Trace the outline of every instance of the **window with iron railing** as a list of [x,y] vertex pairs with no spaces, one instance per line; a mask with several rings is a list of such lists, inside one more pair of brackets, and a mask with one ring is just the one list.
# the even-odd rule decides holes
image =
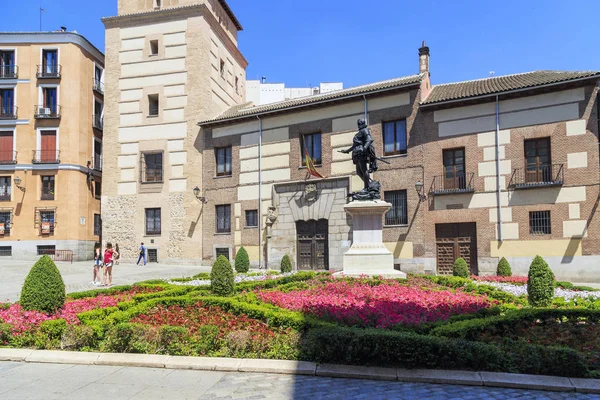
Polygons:
[[55,229],[55,211],[40,211],[40,234],[43,236],[54,235]]
[[227,259],[229,260],[230,258],[230,249],[225,247],[220,247],[215,249],[216,257],[223,256]]
[[544,211],[533,211],[529,212],[529,216],[530,234],[534,235],[538,235],[551,234],[551,218],[549,209]]
[[41,176],[42,185],[41,200],[54,200],[55,198],[55,176]]
[[524,142],[525,160],[525,182],[527,183],[550,182],[552,178],[550,138],[542,138],[540,139],[527,140]]
[[385,201],[392,204],[392,206],[385,216],[385,225],[408,225],[407,194],[407,190],[398,190],[396,191],[385,191],[384,196]]
[[18,76],[18,68],[15,64],[15,50],[0,50],[0,79],[16,79]]
[[12,213],[10,212],[0,212],[0,236],[10,236],[11,230]]
[[216,213],[216,233],[231,233],[231,205],[218,205],[215,207]]
[[163,152],[147,152],[141,154],[141,175],[140,179],[142,183],[163,183]]
[[9,119],[16,119],[17,117],[16,112],[17,110],[15,106],[14,95],[14,88],[0,88],[0,119],[4,120]]
[[56,252],[56,246],[52,245],[38,245],[37,248],[37,254],[38,256],[47,255],[54,255]]
[[11,177],[9,176],[2,176],[4,177],[0,177],[0,201],[11,201],[11,184],[12,186]]
[[61,70],[60,66],[58,63],[58,50],[54,49],[44,49],[42,52],[42,65],[38,66],[37,78],[60,78]]
[[97,199],[101,198],[101,182],[97,180],[94,183],[94,194]]
[[161,235],[161,208],[150,208],[145,210],[146,222],[146,226],[145,230],[147,235]]

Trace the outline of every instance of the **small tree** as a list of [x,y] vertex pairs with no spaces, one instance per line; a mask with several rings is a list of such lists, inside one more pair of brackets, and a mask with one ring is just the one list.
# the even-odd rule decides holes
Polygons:
[[25,280],[20,297],[20,304],[23,309],[28,310],[34,310],[47,313],[53,313],[62,308],[66,298],[65,284],[57,267],[50,257],[44,255],[34,264]]
[[459,258],[455,261],[453,269],[453,275],[456,276],[464,278],[469,278],[469,268],[466,262],[463,258]]
[[235,258],[235,270],[239,273],[244,273],[248,272],[250,264],[248,254],[244,247],[241,247],[238,251]]
[[497,275],[500,276],[512,276],[512,273],[510,265],[506,259],[506,258],[502,257],[498,264],[497,269]]
[[211,289],[213,293],[219,296],[229,296],[233,294],[234,290],[234,276],[232,267],[229,261],[221,254],[214,263],[212,267],[210,278],[211,280]]
[[554,274],[542,257],[536,256],[532,262],[529,270],[527,287],[529,305],[536,307],[545,307],[551,304],[554,293]]
[[282,258],[281,263],[281,272],[284,273],[292,272],[292,264],[289,256],[287,254]]

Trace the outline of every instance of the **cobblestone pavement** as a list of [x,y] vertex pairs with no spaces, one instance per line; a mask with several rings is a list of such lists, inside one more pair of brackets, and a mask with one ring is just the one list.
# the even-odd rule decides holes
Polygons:
[[0,362],[0,399],[14,400],[29,399],[83,399],[90,400],[97,399],[108,400],[137,399],[141,400],[164,399],[182,400],[191,399],[223,400],[228,399],[329,399],[437,399],[441,400],[462,399],[600,399],[599,395],[591,395],[496,388],[377,381],[269,374],[229,373],[202,371],[157,369],[125,367],[22,363],[14,362]]

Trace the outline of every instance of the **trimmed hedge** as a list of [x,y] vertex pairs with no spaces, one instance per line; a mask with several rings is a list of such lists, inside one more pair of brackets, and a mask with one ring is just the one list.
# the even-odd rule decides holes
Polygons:
[[282,273],[287,273],[292,272],[292,264],[289,255],[285,254],[281,261],[280,267]]
[[529,270],[527,288],[529,304],[535,307],[547,307],[552,303],[552,299],[554,295],[554,275],[548,265],[542,257],[536,256],[532,262]]
[[463,258],[459,258],[455,261],[453,269],[453,276],[455,276],[463,278],[469,278],[470,274],[469,273],[469,268],[466,262]]
[[502,257],[497,266],[497,275],[500,276],[512,276],[512,273],[510,265],[506,259],[505,257]]
[[234,277],[233,270],[229,261],[221,254],[214,263],[211,272],[211,289],[214,294],[221,296],[231,296],[234,292]]
[[243,248],[245,247],[241,247],[237,252],[236,254],[235,261],[235,268],[236,272],[240,273],[244,273],[248,272],[250,265],[249,257],[247,251]]
[[34,264],[25,280],[21,293],[20,300],[20,304],[24,310],[35,310],[47,313],[53,313],[62,308],[66,298],[66,294],[64,282],[57,267],[50,257],[44,255]]
[[71,293],[67,297],[74,300],[78,299],[96,297],[100,295],[112,295],[116,294],[130,290],[134,286],[130,285],[123,285],[121,286],[117,286],[106,289],[98,289],[79,292]]

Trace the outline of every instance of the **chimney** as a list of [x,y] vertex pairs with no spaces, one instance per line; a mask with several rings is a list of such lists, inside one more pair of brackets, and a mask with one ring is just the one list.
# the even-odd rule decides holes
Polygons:
[[429,62],[430,54],[429,47],[426,46],[425,41],[422,41],[422,46],[419,50],[419,73],[423,73],[427,72],[428,76],[429,74]]

